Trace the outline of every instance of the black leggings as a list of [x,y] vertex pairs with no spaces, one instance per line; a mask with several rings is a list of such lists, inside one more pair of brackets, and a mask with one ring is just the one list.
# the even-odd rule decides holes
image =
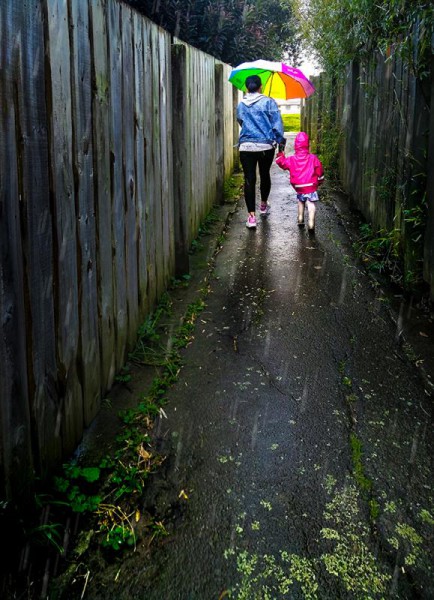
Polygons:
[[268,150],[255,152],[244,151],[240,151],[240,160],[244,174],[244,192],[245,200],[248,212],[255,212],[256,204],[255,187],[256,189],[256,167],[259,166],[260,188],[261,201],[265,203],[268,199],[271,188],[270,170],[274,157],[275,149],[273,148]]

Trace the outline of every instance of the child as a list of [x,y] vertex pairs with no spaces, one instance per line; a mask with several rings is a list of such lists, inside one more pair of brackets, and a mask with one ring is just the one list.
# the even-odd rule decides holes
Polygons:
[[314,231],[315,225],[315,216],[316,208],[315,204],[318,200],[318,196],[317,189],[324,179],[324,173],[322,164],[316,155],[309,152],[309,137],[305,132],[301,132],[296,135],[294,146],[295,150],[295,154],[286,158],[283,152],[278,153],[276,160],[277,165],[281,168],[289,171],[291,184],[297,193],[298,207],[298,222],[299,226],[304,226],[304,219],[305,203],[307,203],[308,211],[308,227],[309,231]]

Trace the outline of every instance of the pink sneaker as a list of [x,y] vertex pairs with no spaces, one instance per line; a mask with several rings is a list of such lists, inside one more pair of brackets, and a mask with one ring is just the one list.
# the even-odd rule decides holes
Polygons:
[[259,211],[261,216],[268,216],[270,209],[269,205],[266,203],[261,203],[260,207],[260,211]]
[[246,227],[251,228],[256,228],[257,224],[255,216],[249,215],[248,219],[246,223]]

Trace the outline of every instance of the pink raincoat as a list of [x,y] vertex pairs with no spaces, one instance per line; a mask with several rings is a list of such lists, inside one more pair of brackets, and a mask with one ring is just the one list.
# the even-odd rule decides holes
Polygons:
[[305,194],[316,191],[324,179],[324,173],[322,163],[316,155],[309,152],[309,136],[304,132],[301,132],[296,135],[294,147],[296,151],[294,155],[287,157],[282,153],[277,154],[276,163],[280,168],[289,171],[290,177],[290,183],[298,194]]

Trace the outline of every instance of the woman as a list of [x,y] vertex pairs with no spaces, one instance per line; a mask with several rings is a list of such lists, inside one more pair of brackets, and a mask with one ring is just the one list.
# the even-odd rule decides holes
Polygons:
[[276,144],[279,145],[279,151],[283,152],[286,142],[281,115],[276,102],[272,99],[262,94],[262,84],[259,76],[253,75],[246,78],[246,85],[247,93],[237,108],[237,119],[241,127],[239,139],[240,160],[244,175],[244,193],[248,214],[246,226],[250,228],[256,228],[256,218],[255,214],[256,204],[256,170],[259,165],[261,203],[260,208],[260,215],[265,216],[269,214],[268,198],[271,187],[270,169],[274,158]]

